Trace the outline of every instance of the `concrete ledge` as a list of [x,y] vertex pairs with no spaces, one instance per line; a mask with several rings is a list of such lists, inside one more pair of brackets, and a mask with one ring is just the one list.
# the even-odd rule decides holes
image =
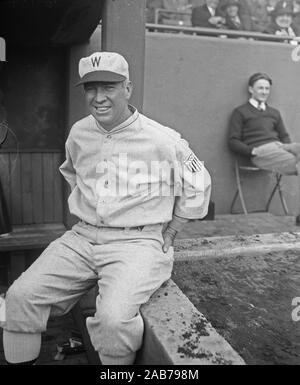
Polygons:
[[208,237],[193,239],[180,239],[176,241],[174,246],[175,254],[175,261],[196,260],[218,257],[234,257],[237,255],[255,255],[264,254],[273,251],[300,250],[300,232],[284,232],[282,233],[258,234],[247,236],[240,235],[234,236]]
[[[223,365],[230,364],[239,365],[245,363],[224,338],[220,336],[208,321],[195,307],[171,279],[165,285],[161,287],[141,309],[145,324],[144,345],[137,358],[137,364],[157,365],[162,364],[202,365],[219,364]],[[300,250],[300,232],[287,232],[283,233],[259,234],[247,236],[240,235],[236,236],[209,237],[193,239],[178,239],[175,243],[175,261],[188,261],[213,258],[232,257],[239,255],[263,255],[271,251]]]
[[141,308],[141,312],[145,322],[145,331],[143,347],[137,357],[136,363],[148,365],[240,365],[245,364],[244,360],[240,357],[223,337],[219,335],[212,326],[187,298],[171,279],[151,297],[150,301]]

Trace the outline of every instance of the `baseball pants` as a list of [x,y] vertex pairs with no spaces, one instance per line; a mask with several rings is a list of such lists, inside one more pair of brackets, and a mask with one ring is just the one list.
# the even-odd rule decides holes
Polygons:
[[141,305],[147,302],[152,294],[170,277],[173,265],[173,247],[165,254],[162,250],[163,241],[162,234],[162,225],[152,225],[141,228],[98,228],[80,221],[72,229],[50,244],[37,260],[15,281],[9,289],[6,296],[6,324],[3,329],[16,332],[40,333],[46,330],[47,322],[50,315],[59,316],[69,312],[79,299],[83,295],[97,283],[99,290],[96,300],[96,311],[93,316],[87,318],[87,327],[95,350],[102,354],[113,356],[125,356],[137,351],[141,347],[144,327],[142,318],[139,311]]

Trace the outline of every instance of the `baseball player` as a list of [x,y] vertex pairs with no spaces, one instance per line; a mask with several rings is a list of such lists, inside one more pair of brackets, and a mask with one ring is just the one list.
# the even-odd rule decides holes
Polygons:
[[80,83],[83,87],[87,104],[90,114],[74,124],[66,141],[66,160],[59,169],[72,189],[68,200],[70,212],[79,218],[79,222],[60,238],[51,243],[38,259],[10,287],[5,297],[6,315],[3,338],[5,356],[7,363],[34,363],[40,354],[41,332],[45,331],[49,315],[64,315],[73,307],[80,297],[97,283],[99,291],[96,301],[96,312],[86,322],[93,346],[98,353],[102,364],[128,365],[134,362],[137,349],[141,348],[144,324],[139,309],[162,284],[170,278],[173,264],[173,242],[176,234],[189,219],[202,218],[207,214],[211,188],[210,176],[205,168],[178,133],[140,114],[129,102],[132,90],[127,63],[123,56],[112,52],[97,52],[80,60],[79,65]]

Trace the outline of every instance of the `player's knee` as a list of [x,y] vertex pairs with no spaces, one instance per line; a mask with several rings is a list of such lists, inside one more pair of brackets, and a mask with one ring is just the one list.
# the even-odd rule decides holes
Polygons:
[[113,307],[114,306],[106,306],[108,307],[103,307],[99,315],[102,328],[106,330],[106,332],[116,334],[122,327],[123,322],[126,322],[126,316],[122,311],[122,309]]
[[30,301],[31,297],[32,296],[31,291],[28,287],[24,286],[17,281],[15,281],[10,287],[7,292],[6,295],[5,300],[8,307],[10,303],[14,303],[14,306],[19,303],[23,305],[28,301]]
[[122,328],[122,323],[123,321],[120,312],[116,312],[110,311],[106,308],[101,307],[101,311],[96,312],[96,314],[92,317],[87,318],[87,326],[91,339],[93,345],[96,351],[101,351],[112,355],[116,354],[115,351],[119,351],[119,338]]

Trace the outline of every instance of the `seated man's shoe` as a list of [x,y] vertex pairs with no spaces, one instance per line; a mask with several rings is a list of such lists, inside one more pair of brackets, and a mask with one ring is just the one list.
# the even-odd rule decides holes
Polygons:
[[296,226],[300,226],[300,215],[297,215],[296,218],[296,224],[295,222]]

